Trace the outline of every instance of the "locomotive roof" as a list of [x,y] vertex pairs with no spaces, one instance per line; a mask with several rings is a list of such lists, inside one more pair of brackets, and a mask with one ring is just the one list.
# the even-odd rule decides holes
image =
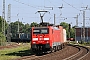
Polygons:
[[59,28],[57,27],[51,27],[55,30],[59,30]]
[[[55,27],[51,26],[52,29],[57,30],[61,30],[57,27]],[[42,28],[50,28],[48,27],[35,27],[35,29]]]
[[36,28],[49,28],[47,27],[33,27]]

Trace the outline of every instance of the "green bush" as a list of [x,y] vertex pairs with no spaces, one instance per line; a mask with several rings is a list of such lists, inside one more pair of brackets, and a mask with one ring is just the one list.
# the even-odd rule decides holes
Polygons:
[[5,45],[6,39],[6,38],[0,31],[0,46],[1,46]]
[[87,44],[90,44],[90,42],[87,42]]

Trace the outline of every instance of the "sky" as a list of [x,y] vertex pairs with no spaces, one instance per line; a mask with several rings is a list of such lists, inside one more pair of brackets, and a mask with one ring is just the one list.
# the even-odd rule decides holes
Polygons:
[[[43,10],[45,11],[49,11],[46,13],[45,12],[44,18],[43,16],[44,22],[54,23],[54,13],[55,15],[56,24],[55,22],[56,26],[57,25],[61,23],[61,22],[65,22],[71,24],[73,26],[77,25],[76,24],[76,18],[75,18],[78,14],[78,25],[81,26],[83,25],[83,9],[85,12],[85,20],[86,18],[85,23],[85,25],[88,26],[90,25],[90,9],[89,11],[90,7],[90,0],[5,0],[5,18],[7,22],[8,5],[11,4],[11,22],[14,22],[18,20],[19,18],[19,21],[25,23],[23,24],[29,23],[29,24],[33,22],[35,22],[40,23],[41,19],[40,21],[40,14],[35,12]],[[1,0],[0,5],[0,16],[2,16],[3,6],[3,0]],[[86,9],[85,11],[86,8],[84,8],[82,7],[87,7],[87,11]],[[57,8],[59,7],[64,7],[62,8]],[[52,8],[49,7],[53,7],[53,11]],[[42,12],[41,14],[43,14]]]

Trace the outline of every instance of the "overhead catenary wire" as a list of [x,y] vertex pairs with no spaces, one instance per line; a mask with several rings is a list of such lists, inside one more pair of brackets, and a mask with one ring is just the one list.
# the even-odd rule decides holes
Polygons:
[[[26,4],[28,7],[28,4],[30,5],[31,6],[30,7],[38,9],[39,7],[40,9],[40,7],[31,5],[29,3],[26,3],[24,2],[25,3],[22,2],[20,4],[24,3],[23,4],[25,5]],[[51,3],[54,7],[56,5],[54,4],[56,3],[52,2],[52,0],[50,0],[50,5]],[[23,1],[21,0],[15,0],[17,1]],[[53,14],[49,14],[52,16],[53,16]],[[45,0],[43,1],[47,1],[49,0]],[[24,7],[20,7],[18,8],[22,8]],[[73,5],[72,5],[73,7],[75,6]],[[70,6],[69,6],[69,7],[73,8]],[[40,6],[42,7],[44,6]],[[76,6],[75,8],[77,8]],[[71,4],[70,3],[70,5],[71,5]],[[65,7],[64,6],[64,8],[65,8]]]
[[12,0],[14,1],[24,5],[29,6],[33,8],[40,9],[40,8],[33,6],[29,4],[27,4],[18,0]]
[[[47,1],[51,2],[49,3],[53,5],[53,7],[48,7],[53,9],[52,10],[54,9],[52,8],[59,8],[60,10],[60,18],[62,14],[61,8],[56,6],[55,7],[55,3],[54,5],[50,0]],[[47,6],[46,8],[48,8]],[[51,16],[53,16],[52,14]],[[63,5],[62,6],[63,8]]]
[[55,7],[57,7],[49,0],[47,0]]
[[63,0],[62,0],[63,2],[75,9],[79,11],[81,11],[79,9],[70,4]]
[[[14,1],[19,3],[25,5],[29,6],[33,8],[39,9],[41,9],[37,7],[43,7],[44,6],[40,6],[36,7],[28,4],[22,2],[18,0],[14,0]],[[55,7],[55,6],[50,0],[49,2]],[[44,5],[45,5],[45,0],[44,1]],[[50,15],[51,15],[51,14],[50,13]],[[53,15],[52,14],[52,16],[53,16]]]
[[79,11],[80,12],[79,15],[81,12],[82,16],[83,14],[80,9],[77,8],[70,4],[63,0],[62,0],[63,2],[75,9]]

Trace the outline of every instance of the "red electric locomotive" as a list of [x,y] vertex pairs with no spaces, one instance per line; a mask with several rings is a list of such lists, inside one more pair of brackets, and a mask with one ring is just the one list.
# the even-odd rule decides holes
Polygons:
[[48,26],[46,27],[32,27],[32,37],[31,44],[31,48],[34,53],[38,54],[42,52],[43,52],[52,51],[50,52],[62,49],[65,44],[64,44],[66,41],[66,33],[65,28],[64,30],[62,26]]

